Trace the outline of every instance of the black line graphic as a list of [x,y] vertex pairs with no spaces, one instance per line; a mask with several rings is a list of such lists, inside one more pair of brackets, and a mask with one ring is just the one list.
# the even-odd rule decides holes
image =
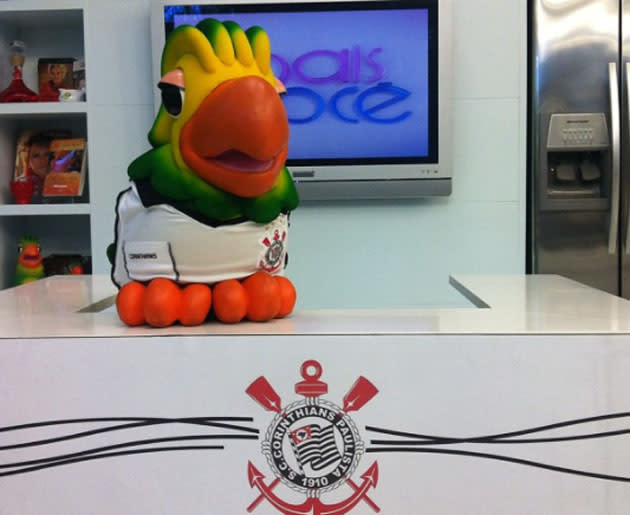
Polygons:
[[391,446],[404,445],[414,446],[424,445],[428,446],[433,445],[447,445],[457,443],[503,444],[536,443],[544,443],[592,439],[630,434],[630,429],[619,430],[581,435],[576,435],[560,437],[538,438],[510,439],[492,439],[478,438],[443,440],[422,440],[418,441],[408,440],[404,441],[390,440],[369,440],[372,445],[393,445]]
[[522,436],[591,423],[619,419],[630,418],[630,412],[624,412],[571,420],[509,432],[464,438],[458,437],[448,437],[401,431],[371,426],[367,426],[366,430],[370,432],[400,438],[398,439],[373,439],[369,442],[374,446],[366,449],[366,453],[421,453],[465,456],[503,461],[570,474],[605,480],[630,483],[630,476],[613,475],[575,469],[513,457],[503,455],[472,451],[449,449],[437,449],[433,446],[461,444],[537,444],[617,437],[624,435],[630,435],[630,427],[615,430],[557,436],[526,438],[517,438]]
[[370,448],[366,449],[366,453],[395,452],[402,452],[423,453],[446,454],[468,456],[484,458],[510,462],[560,472],[607,480],[626,482],[630,483],[630,477],[608,475],[572,469],[511,457],[506,456],[475,452],[443,449],[409,448],[401,447],[391,448],[385,447],[383,448]]
[[[255,440],[259,439],[259,430],[242,424],[253,421],[253,417],[196,417],[174,418],[150,417],[98,417],[41,421],[4,427],[0,427],[0,433],[19,433],[26,430],[39,429],[47,430],[66,427],[78,424],[108,424],[103,427],[98,427],[49,437],[23,441],[7,445],[0,446],[0,451],[5,451],[51,445],[72,440],[84,440],[91,436],[118,433],[124,434],[125,430],[156,426],[176,426],[180,424],[200,427],[204,429],[230,431],[214,434],[187,434],[134,440],[80,450],[68,453],[44,456],[32,459],[0,464],[0,477],[26,473],[53,467],[102,458],[157,452],[192,450],[223,450],[225,445],[214,445],[198,446],[186,445],[162,447],[155,447],[156,444],[210,440],[218,441]],[[147,448],[137,447],[152,446]]]
[[493,442],[498,440],[502,441],[507,438],[529,434],[542,432],[554,429],[595,422],[624,418],[630,418],[630,412],[618,413],[572,420],[541,426],[510,432],[468,438],[446,437],[407,432],[381,428],[373,426],[366,426],[367,431],[395,436],[417,439],[421,439],[434,442],[453,443],[474,443]]
[[236,420],[233,418],[209,418],[193,417],[191,418],[171,419],[141,418],[109,418],[79,419],[56,421],[48,421],[0,428],[0,432],[27,429],[39,427],[69,424],[100,422],[106,422],[126,420],[138,420],[138,422],[134,422],[90,430],[46,439],[29,441],[10,445],[0,446],[0,451],[48,444],[110,432],[127,429],[164,424],[180,423],[226,429],[241,431],[259,435],[258,429],[230,424],[221,421],[253,421],[253,419],[242,417]]
[[[196,423],[204,424],[212,422],[213,424],[223,422],[253,422],[253,417],[197,417],[175,418],[153,417],[99,417],[93,418],[65,419],[35,422],[11,426],[0,427],[0,432],[4,432],[47,426],[96,422],[135,422],[133,421],[152,423]],[[230,425],[220,426],[225,427],[258,433],[259,429]]]
[[258,439],[254,436],[244,435],[186,435],[183,436],[156,438],[132,441],[100,447],[63,455],[59,455],[50,457],[5,464],[0,463],[0,469],[20,467],[21,466],[28,466],[57,461],[62,461],[79,457],[95,454],[116,449],[169,442],[196,440],[237,439]]
[[139,454],[180,451],[215,450],[223,450],[224,446],[176,446],[174,447],[159,447],[147,449],[141,449],[85,456],[72,459],[57,461],[36,466],[24,468],[8,472],[4,472],[0,473],[0,477],[21,474],[59,466],[71,464],[86,461],[105,458]]

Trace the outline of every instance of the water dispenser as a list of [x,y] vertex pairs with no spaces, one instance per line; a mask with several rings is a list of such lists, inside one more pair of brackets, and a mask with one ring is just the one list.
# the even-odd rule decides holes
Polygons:
[[604,113],[559,113],[551,115],[548,128],[546,147],[540,173],[544,174],[539,183],[542,210],[602,210],[608,208],[610,195],[611,155],[606,117]]

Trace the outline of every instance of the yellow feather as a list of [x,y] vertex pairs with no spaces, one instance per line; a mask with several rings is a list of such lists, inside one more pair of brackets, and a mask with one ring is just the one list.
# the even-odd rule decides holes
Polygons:
[[202,32],[191,26],[183,26],[172,33],[168,40],[163,53],[161,71],[162,75],[174,69],[182,56],[189,53],[195,55],[206,72],[211,73],[216,71],[223,65],[215,53],[212,46]]

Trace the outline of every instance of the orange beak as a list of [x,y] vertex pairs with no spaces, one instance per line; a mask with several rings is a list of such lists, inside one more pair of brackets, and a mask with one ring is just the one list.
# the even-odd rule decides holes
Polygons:
[[258,197],[271,189],[284,165],[288,152],[289,124],[284,106],[274,87],[260,77],[249,76],[224,82],[205,98],[195,113],[182,128],[180,146],[183,159],[190,168],[208,183],[240,197]]
[[18,260],[21,265],[27,268],[34,268],[40,265],[42,261],[42,256],[39,249],[38,245],[33,243],[29,243],[25,245],[23,250],[19,256]]

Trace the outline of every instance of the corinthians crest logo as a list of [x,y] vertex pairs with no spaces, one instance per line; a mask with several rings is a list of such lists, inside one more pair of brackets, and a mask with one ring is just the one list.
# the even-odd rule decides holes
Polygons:
[[[360,476],[360,482],[355,482],[352,478],[366,449],[354,422],[347,413],[351,411],[357,411],[379,392],[376,387],[363,376],[358,379],[343,399],[343,408],[320,397],[328,392],[328,384],[320,380],[322,367],[318,361],[310,360],[303,363],[301,367],[302,381],[295,384],[295,392],[305,398],[283,407],[280,397],[262,375],[247,388],[246,392],[267,410],[276,413],[266,432],[261,449],[275,478],[271,483],[265,483],[265,477],[250,461],[248,465],[248,477],[250,486],[260,491],[259,497],[246,509],[250,513],[265,499],[282,514],[341,515],[348,513],[361,502],[365,502],[376,512],[381,511],[367,495],[369,490],[376,487],[378,478],[378,466],[376,461]],[[300,504],[291,504],[284,500],[273,491],[281,483],[299,493],[306,495],[306,500]],[[335,503],[326,504],[319,497],[345,485],[351,489],[349,496]]]
[[272,238],[266,237],[261,241],[264,251],[259,263],[259,268],[271,273],[279,269],[283,265],[284,261],[287,235],[286,231],[280,232],[276,229]]

